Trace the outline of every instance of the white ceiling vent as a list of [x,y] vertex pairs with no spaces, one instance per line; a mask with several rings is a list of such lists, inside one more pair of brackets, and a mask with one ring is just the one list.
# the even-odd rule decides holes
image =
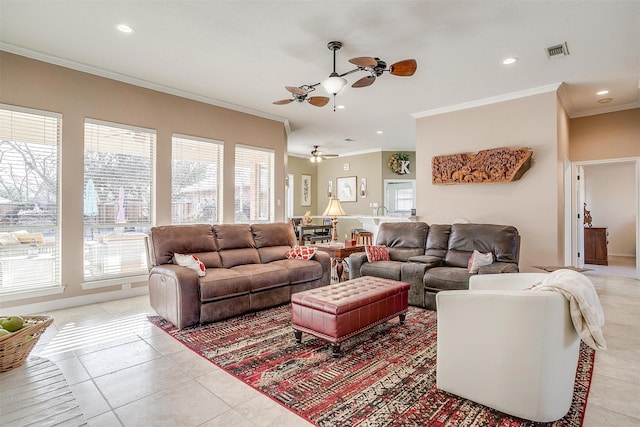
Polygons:
[[568,47],[566,42],[546,48],[547,57],[550,59],[569,55],[569,52]]

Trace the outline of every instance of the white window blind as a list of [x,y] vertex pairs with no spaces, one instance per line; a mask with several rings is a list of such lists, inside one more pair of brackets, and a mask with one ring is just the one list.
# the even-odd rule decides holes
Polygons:
[[172,139],[172,206],[171,216],[173,224],[194,223],[202,223],[213,224],[222,223],[223,181],[222,167],[223,153],[223,142],[186,136],[174,135]]
[[60,242],[58,220],[58,209],[59,153],[61,118],[56,114],[1,105],[0,110],[0,294],[17,294],[49,288],[60,288]]
[[274,209],[275,203],[274,183],[275,179],[274,164],[275,155],[273,150],[237,145],[235,152],[235,223],[273,222],[275,217]]
[[87,120],[85,125],[84,168],[84,281],[92,281],[118,277],[146,274],[147,268],[145,238],[153,222],[153,183],[156,135],[154,131],[122,125]]

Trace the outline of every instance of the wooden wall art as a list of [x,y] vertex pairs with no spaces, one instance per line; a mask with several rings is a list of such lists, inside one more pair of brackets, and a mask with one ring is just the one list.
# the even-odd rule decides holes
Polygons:
[[432,160],[432,184],[494,183],[504,183],[519,180],[531,166],[532,152],[529,148],[514,149],[505,147],[479,151],[478,153],[464,153],[440,156],[435,156]]

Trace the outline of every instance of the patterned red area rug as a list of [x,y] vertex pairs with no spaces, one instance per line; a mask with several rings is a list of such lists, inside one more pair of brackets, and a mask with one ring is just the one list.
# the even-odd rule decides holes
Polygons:
[[[179,330],[159,317],[150,317],[152,322],[191,349],[301,416],[320,426],[538,426],[545,425],[509,416],[478,404],[436,389],[436,313],[410,307],[405,325],[400,325],[397,318],[378,326],[344,343],[341,358],[332,359],[330,345],[304,333],[302,345],[296,345],[290,322],[290,306],[286,305],[216,323]],[[583,344],[581,348],[573,400],[570,411],[564,418],[549,425],[554,427],[581,426],[593,368],[595,352]]]

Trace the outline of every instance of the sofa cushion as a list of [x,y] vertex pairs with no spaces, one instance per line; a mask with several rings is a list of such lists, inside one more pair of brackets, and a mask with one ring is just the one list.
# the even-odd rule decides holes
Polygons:
[[285,267],[272,263],[267,264],[248,264],[238,265],[232,268],[233,271],[241,274],[249,279],[251,292],[277,287],[289,284],[289,272]]
[[261,263],[269,263],[278,260],[284,259],[287,252],[292,248],[289,246],[268,246],[257,249]]
[[249,278],[235,271],[223,268],[218,268],[214,269],[209,269],[204,277],[200,278],[200,298],[203,303],[214,300],[232,297],[249,293],[250,289],[250,282]]
[[444,259],[448,248],[449,237],[451,232],[451,225],[445,224],[435,224],[430,226],[425,249],[425,255],[436,256]]
[[219,252],[215,251],[211,252],[196,252],[191,254],[198,257],[203,264],[208,268],[222,268],[222,263]]
[[321,279],[323,274],[322,266],[320,263],[313,260],[291,259],[284,259],[282,260],[275,261],[270,264],[278,265],[287,269],[289,276],[289,284],[295,284],[302,283]]
[[406,262],[412,257],[422,255],[424,252],[424,248],[388,248],[389,256],[391,260],[397,261],[401,261]]
[[297,240],[292,225],[289,223],[270,223],[266,224],[253,224],[251,227],[253,233],[255,245],[258,248],[273,246],[292,246],[296,244]]
[[381,224],[377,235],[376,244],[386,246],[390,248],[417,248],[424,249],[429,227],[425,222],[390,222]]
[[375,262],[368,262],[363,264],[360,271],[362,276],[371,276],[400,281],[401,275],[401,268],[404,262],[394,261],[377,261]]
[[153,266],[172,263],[174,253],[191,254],[216,251],[218,249],[215,242],[211,225],[203,224],[196,224],[192,225],[177,225],[152,227],[150,234],[149,252]]
[[232,268],[239,265],[252,264],[260,264],[261,260],[257,249],[253,248],[245,248],[243,249],[229,249],[220,251],[220,255],[222,262],[223,268]]
[[426,289],[433,288],[440,290],[462,289],[464,290],[468,289],[468,283],[469,279],[473,274],[469,273],[466,266],[462,268],[458,267],[435,267],[428,270],[425,274],[423,280]]
[[449,241],[449,250],[469,252],[469,256],[474,249],[484,253],[489,252],[493,253],[496,261],[518,263],[519,259],[519,249],[520,237],[516,228],[512,226],[488,224],[453,224],[451,227],[451,235]]
[[255,248],[256,246],[253,237],[251,226],[247,224],[224,224],[222,225],[214,225],[213,228],[215,235],[215,239],[219,249],[222,250],[248,248]]

